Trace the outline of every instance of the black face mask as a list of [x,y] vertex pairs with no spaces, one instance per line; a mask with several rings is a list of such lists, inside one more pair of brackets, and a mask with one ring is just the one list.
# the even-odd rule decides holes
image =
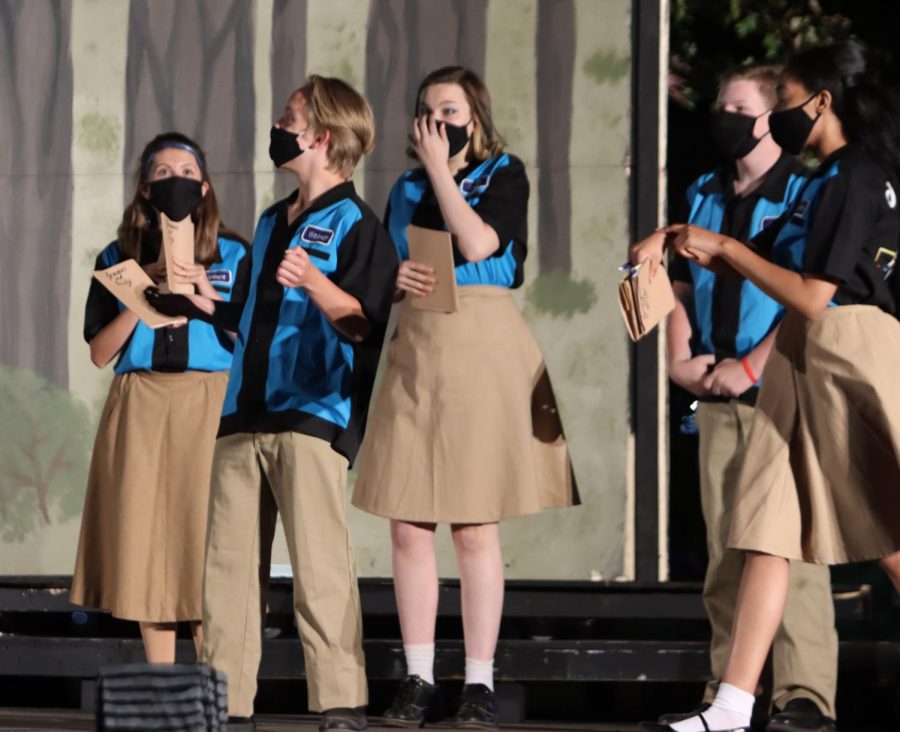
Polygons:
[[733,161],[743,158],[754,149],[762,138],[754,138],[753,129],[759,116],[755,117],[734,112],[718,111],[712,115],[710,131],[712,141],[721,155],[728,160]]
[[467,124],[460,126],[444,122],[439,122],[438,125],[443,125],[445,129],[449,144],[449,159],[458,154],[465,147],[469,140],[470,136],[467,131]]
[[800,153],[805,145],[810,133],[819,117],[819,112],[814,118],[810,118],[804,109],[805,105],[820,92],[816,92],[801,104],[792,108],[772,113],[769,123],[773,139],[780,147],[789,153],[796,155]]
[[301,154],[305,151],[298,145],[299,133],[293,133],[273,126],[270,131],[270,137],[269,156],[278,169]]
[[172,176],[148,183],[149,193],[148,200],[153,207],[165,214],[171,221],[181,221],[194,211],[203,199],[202,182],[194,179],[176,176]]

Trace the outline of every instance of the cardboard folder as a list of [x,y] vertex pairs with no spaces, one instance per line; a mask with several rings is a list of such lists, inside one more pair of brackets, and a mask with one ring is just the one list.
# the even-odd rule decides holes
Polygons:
[[630,337],[636,342],[654,328],[676,306],[673,290],[665,268],[660,265],[651,283],[648,265],[630,269],[619,285],[618,291],[620,308]]
[[410,224],[407,228],[407,237],[410,260],[430,266],[434,270],[437,283],[434,290],[428,295],[423,297],[413,296],[409,298],[413,308],[449,313],[458,311],[458,298],[451,236],[449,232],[422,228]]
[[194,264],[194,225],[189,215],[180,221],[173,221],[160,211],[160,225],[162,232],[162,249],[160,258],[165,257],[167,279],[166,288],[160,288],[171,293],[184,294],[191,294],[195,292],[194,285],[176,283],[174,279],[173,266],[173,258],[177,258],[184,264]]
[[154,283],[134,259],[129,259],[107,269],[95,271],[93,275],[98,281],[129,309],[135,313],[144,324],[154,329],[167,326],[185,324],[188,320],[182,316],[172,317],[161,314],[152,308],[146,301],[143,294],[144,290]]

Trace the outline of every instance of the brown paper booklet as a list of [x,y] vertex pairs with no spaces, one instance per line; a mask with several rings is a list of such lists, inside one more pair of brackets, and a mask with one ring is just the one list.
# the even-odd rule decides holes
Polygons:
[[153,329],[174,325],[184,325],[188,320],[182,316],[174,317],[162,315],[151,307],[145,300],[143,292],[147,287],[152,286],[153,282],[134,259],[129,259],[107,269],[95,271],[92,275],[130,310],[135,313],[144,324]]
[[437,283],[432,293],[423,297],[413,296],[409,299],[414,308],[450,313],[458,310],[458,298],[451,236],[449,232],[422,228],[414,225],[410,225],[406,228],[410,260],[430,266],[434,269]]
[[649,281],[649,266],[639,266],[629,271],[620,283],[618,290],[620,308],[630,337],[636,342],[654,328],[676,306],[673,290],[665,268],[660,265],[652,282]]
[[167,278],[166,287],[162,289],[172,293],[183,294],[191,294],[195,292],[194,286],[190,284],[179,284],[174,281],[173,266],[173,257],[177,257],[182,263],[194,264],[194,225],[189,215],[177,222],[169,219],[164,213],[160,212],[160,225],[162,232],[162,245],[160,255],[160,260],[165,258]]

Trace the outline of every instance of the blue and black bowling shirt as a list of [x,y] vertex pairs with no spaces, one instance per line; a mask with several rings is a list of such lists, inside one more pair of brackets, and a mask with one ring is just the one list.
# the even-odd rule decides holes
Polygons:
[[[717,362],[727,358],[741,359],[754,349],[776,326],[783,316],[783,307],[748,280],[738,277],[721,277],[689,260],[676,256],[669,271],[673,279],[693,285],[693,307],[689,308],[694,334],[692,345],[693,355],[714,354]],[[757,189],[744,196],[735,195],[733,185],[734,173],[732,168],[723,168],[703,175],[689,187],[687,194],[688,222],[746,243],[774,224],[792,204],[807,183],[809,171],[789,155],[783,152]],[[740,397],[743,401],[754,403],[759,389],[753,386]],[[717,402],[721,398],[707,397]]]
[[[186,327],[151,329],[140,321],[120,352],[114,370],[116,374],[145,370],[179,372],[187,370],[210,371],[224,371],[231,368],[234,341],[225,331],[198,320],[191,320]],[[219,235],[217,259],[207,269],[207,276],[211,284],[225,301],[245,299],[250,272],[248,244],[237,239]],[[86,305],[84,329],[84,339],[89,342],[125,308],[97,279],[92,279]],[[118,242],[112,242],[97,256],[95,270],[110,268],[125,259]],[[140,265],[153,264],[159,257],[159,243],[143,248],[140,259]]]
[[[496,231],[500,243],[496,252],[482,261],[474,262],[467,261],[454,243],[455,274],[458,286],[490,285],[508,288],[518,288],[523,282],[523,265],[527,252],[527,214],[529,183],[522,161],[506,152],[483,161],[470,163],[455,175],[455,180],[464,198],[483,220]],[[401,261],[409,258],[406,228],[409,224],[435,230],[447,230],[434,192],[424,168],[417,168],[408,171],[401,176],[391,190],[385,215],[385,222]]]
[[839,149],[821,163],[796,201],[777,224],[756,238],[753,243],[764,251],[770,251],[771,259],[780,266],[839,283],[831,305],[863,304],[876,306],[896,315],[897,280],[894,271],[900,237],[900,221],[897,194],[897,184],[879,163],[860,147],[851,144]]
[[[356,194],[352,182],[342,183],[321,195],[292,223],[287,222],[287,210],[297,193],[271,206],[260,216],[251,250],[252,270],[248,294],[242,308],[222,308],[235,311],[237,335],[233,364],[224,403],[219,436],[243,432],[274,432],[293,431],[322,438],[351,462],[359,448],[383,338],[392,303],[398,265],[394,248],[379,219]],[[340,288],[357,299],[372,329],[364,342],[354,343],[331,324],[302,288],[286,288],[275,281],[276,273],[287,249],[303,246],[313,264]]]

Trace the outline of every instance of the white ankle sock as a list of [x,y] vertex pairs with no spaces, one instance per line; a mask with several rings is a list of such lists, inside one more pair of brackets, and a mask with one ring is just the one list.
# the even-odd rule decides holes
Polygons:
[[493,691],[494,689],[494,660],[479,660],[466,657],[465,662],[465,684],[483,684]]
[[403,647],[405,655],[407,667],[407,675],[417,675],[429,684],[434,684],[434,676],[433,671],[435,651],[435,647],[434,643],[428,643],[426,644],[404,644]]
[[[739,729],[743,727],[749,728],[754,701],[753,695],[730,684],[721,683],[711,707],[702,715],[711,731]],[[686,720],[671,724],[672,729],[678,732],[704,732],[705,728],[698,715]]]

